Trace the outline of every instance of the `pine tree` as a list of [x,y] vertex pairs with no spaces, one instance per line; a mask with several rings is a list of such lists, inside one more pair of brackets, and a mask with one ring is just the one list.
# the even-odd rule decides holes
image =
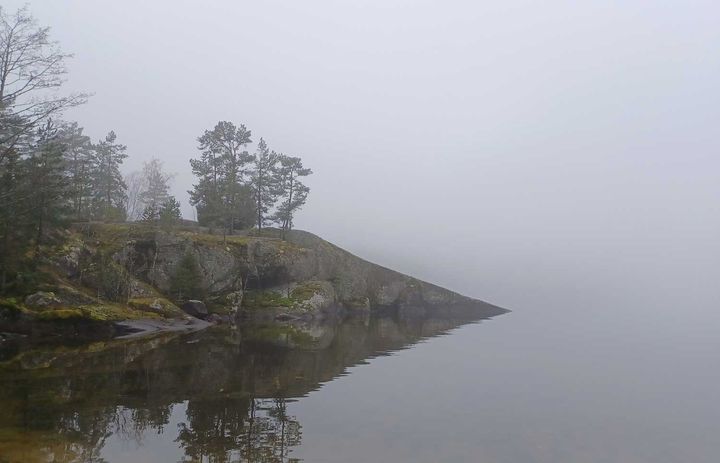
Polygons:
[[141,215],[141,222],[154,222],[158,220],[160,212],[158,206],[152,203],[145,207]]
[[256,227],[260,231],[266,222],[266,215],[277,199],[278,193],[278,183],[277,166],[279,159],[278,154],[273,151],[270,151],[265,141],[261,138],[257,148],[256,154],[253,158],[253,168],[250,174],[250,185],[252,189],[256,214]]
[[312,174],[311,169],[303,167],[302,160],[298,157],[292,157],[280,154],[279,159],[280,165],[276,172],[279,196],[281,201],[273,218],[279,224],[283,231],[283,238],[286,231],[292,229],[294,215],[306,202],[310,189],[301,182],[300,178]]
[[89,137],[83,134],[83,128],[74,122],[60,127],[59,137],[65,146],[65,158],[66,174],[68,178],[68,193],[71,204],[72,215],[76,221],[89,218],[89,211],[92,189],[92,174],[94,154],[94,147]]
[[248,189],[245,181],[246,167],[253,157],[243,148],[251,142],[251,132],[243,125],[237,127],[230,122],[221,121],[211,130],[207,131],[198,139],[201,158],[190,160],[193,173],[200,179],[191,192],[191,204],[197,207],[199,222],[205,225],[222,225],[228,233],[232,233],[235,229],[247,225],[248,209]]
[[162,225],[167,226],[171,226],[178,223],[182,220],[182,217],[180,209],[180,204],[174,196],[170,196],[161,206],[159,212],[159,219]]
[[119,220],[125,220],[124,206],[126,201],[126,185],[120,172],[120,166],[127,157],[126,146],[116,143],[116,132],[112,131],[95,146],[95,158],[93,176],[93,207],[94,217],[108,221]]
[[[15,143],[13,147],[0,145],[4,154],[0,159],[0,292],[6,292],[16,278],[25,248],[28,233],[19,226],[19,222],[27,212],[23,208],[28,204],[22,198],[24,182],[21,170],[22,160],[19,143]],[[14,129],[13,125],[21,124],[18,122],[9,125],[8,121],[13,118],[0,109],[0,137],[4,140],[10,139]]]
[[202,298],[203,294],[201,283],[201,279],[200,270],[195,258],[192,253],[186,252],[178,264],[171,278],[170,285],[170,292],[176,300],[194,299],[198,299]]
[[65,147],[53,122],[49,120],[38,132],[37,140],[32,154],[25,162],[25,187],[27,191],[25,195],[28,201],[29,223],[34,232],[35,252],[39,254],[44,235],[48,228],[58,224],[67,218],[69,212],[67,199],[68,183],[64,170],[64,157]]

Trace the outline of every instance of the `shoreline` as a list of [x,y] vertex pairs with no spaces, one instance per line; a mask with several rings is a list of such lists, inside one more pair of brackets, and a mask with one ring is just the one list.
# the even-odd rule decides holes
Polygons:
[[186,319],[137,319],[114,322],[114,326],[118,333],[111,339],[132,339],[155,334],[174,332],[194,332],[204,330],[214,324],[197,318],[188,318]]

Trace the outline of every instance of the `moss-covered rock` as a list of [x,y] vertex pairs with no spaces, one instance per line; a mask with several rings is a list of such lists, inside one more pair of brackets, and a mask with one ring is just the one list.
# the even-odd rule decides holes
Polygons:
[[328,281],[311,280],[299,283],[293,288],[290,294],[295,303],[295,307],[307,311],[315,311],[327,308],[333,305],[336,301],[336,295],[332,284]]
[[183,311],[177,306],[166,298],[160,297],[143,297],[139,298],[133,298],[128,301],[128,306],[132,309],[144,312],[149,312],[166,317],[179,317],[183,315]]
[[[22,304],[9,304],[0,315],[6,320],[13,317],[47,322],[76,319],[84,319],[103,322],[152,317],[177,318],[186,316],[171,300],[201,299],[207,303],[210,313],[249,315],[270,320],[292,319],[327,316],[327,308],[337,307],[367,310],[371,307],[414,308],[441,313],[449,307],[495,312],[500,309],[365,261],[309,233],[291,230],[283,241],[272,229],[254,236],[209,234],[199,227],[168,229],[140,223],[109,224],[91,223],[77,225],[62,235],[65,241],[49,245],[30,290],[17,291],[20,298],[37,291],[47,292],[40,303],[26,307]],[[177,278],[184,267],[187,278]]]
[[326,289],[322,282],[316,281],[309,281],[298,284],[294,287],[290,293],[292,298],[298,301],[306,301],[310,299],[317,294],[322,294]]

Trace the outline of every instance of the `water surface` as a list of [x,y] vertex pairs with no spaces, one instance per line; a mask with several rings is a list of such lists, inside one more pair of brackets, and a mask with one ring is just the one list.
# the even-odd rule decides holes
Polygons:
[[243,330],[215,329],[195,334],[61,348],[37,347],[5,356],[0,374],[0,462],[271,462],[294,461],[319,462],[643,462],[717,462],[718,419],[720,415],[717,331],[712,323],[701,324],[697,319],[641,319],[612,310],[590,312],[556,310],[547,312],[517,311],[488,320],[385,317],[355,318],[284,328],[266,326]]

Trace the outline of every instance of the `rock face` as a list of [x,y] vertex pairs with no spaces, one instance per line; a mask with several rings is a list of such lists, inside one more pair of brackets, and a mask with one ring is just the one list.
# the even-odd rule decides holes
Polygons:
[[[181,267],[189,261],[196,263],[196,282],[206,302],[225,307],[230,313],[274,308],[274,317],[290,311],[293,315],[318,313],[328,309],[361,310],[393,308],[419,314],[464,310],[481,311],[488,315],[503,313],[504,309],[470,298],[371,263],[337,247],[308,232],[294,230],[288,233],[285,240],[270,236],[223,236],[197,232],[182,231],[142,230],[129,230],[122,243],[115,242],[113,261],[126,267],[137,281],[136,287],[149,287],[163,294],[170,294]],[[209,312],[198,309],[197,303],[188,304],[182,308],[192,315],[204,318]],[[104,233],[102,227],[95,236],[102,243]]]
[[369,312],[400,314],[405,318],[424,317],[448,318],[467,315],[487,317],[504,313],[503,309],[365,261],[307,232],[291,231],[283,241],[275,230],[265,230],[262,236],[235,235],[224,237],[198,227],[167,230],[147,224],[113,224],[87,223],[74,226],[43,256],[44,282],[31,294],[0,300],[0,331],[32,335],[105,337],[117,334],[119,322],[134,320],[187,321],[188,315],[213,323],[253,320],[270,323],[305,323],[350,313],[365,315]]

